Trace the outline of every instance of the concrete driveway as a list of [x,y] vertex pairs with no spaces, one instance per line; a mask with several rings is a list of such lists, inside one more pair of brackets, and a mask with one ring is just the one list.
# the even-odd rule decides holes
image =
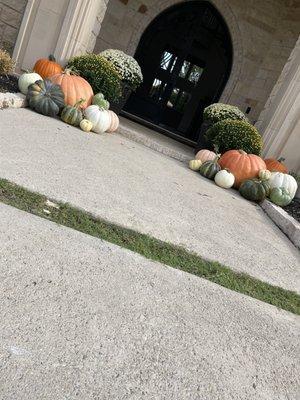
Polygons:
[[237,192],[222,190],[213,183],[188,169],[186,165],[118,135],[105,135],[87,134],[58,120],[42,116],[28,109],[8,110],[0,111],[0,176],[57,200],[61,200],[82,208],[108,220],[187,248],[206,258],[221,262],[236,270],[244,272],[275,285],[300,292],[300,259],[299,252],[288,239],[263,212],[260,207],[241,198]]
[[147,260],[136,254],[113,245],[15,209],[0,204],[0,389],[0,398],[4,400],[93,400],[132,399],[228,400],[298,400],[300,383],[300,318],[194,276]]

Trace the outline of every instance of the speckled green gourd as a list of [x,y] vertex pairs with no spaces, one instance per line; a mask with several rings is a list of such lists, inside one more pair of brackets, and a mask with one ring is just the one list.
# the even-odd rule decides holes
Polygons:
[[93,105],[97,105],[101,108],[105,110],[108,110],[110,106],[110,103],[105,99],[103,94],[101,93],[97,93],[97,94],[93,96],[92,103]]
[[258,179],[249,179],[244,181],[243,181],[241,185],[240,186],[239,191],[242,196],[248,200],[256,202],[260,202],[264,200],[266,198],[267,194],[270,189],[267,185],[266,187],[266,182]]
[[209,179],[213,180],[215,176],[221,169],[220,165],[218,163],[219,156],[218,156],[213,160],[209,160],[204,162],[201,166],[199,170],[200,174],[205,177]]
[[70,105],[65,106],[61,114],[61,119],[65,122],[71,125],[75,126],[79,126],[80,123],[83,119],[83,114],[81,110],[80,111],[80,106],[84,101],[85,100],[81,99],[73,106],[68,106]]

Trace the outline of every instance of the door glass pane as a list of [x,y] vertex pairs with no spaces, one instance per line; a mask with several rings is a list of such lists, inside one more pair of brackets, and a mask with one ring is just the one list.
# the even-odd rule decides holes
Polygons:
[[182,78],[186,78],[188,76],[191,64],[191,63],[186,60],[185,60],[181,68],[179,75]]
[[160,65],[162,69],[167,70],[170,72],[172,72],[177,59],[177,57],[173,54],[167,51],[164,51],[161,58]]
[[186,106],[190,99],[190,94],[177,88],[174,88],[171,94],[167,104],[167,107],[175,110],[179,112],[183,113]]
[[160,100],[162,96],[164,90],[166,86],[166,83],[164,83],[160,80],[156,78],[155,78],[152,84],[152,86],[149,93],[149,96],[155,100]]
[[198,66],[195,65],[194,64],[190,70],[190,71],[188,79],[191,83],[196,84],[199,80],[202,74],[204,69]]

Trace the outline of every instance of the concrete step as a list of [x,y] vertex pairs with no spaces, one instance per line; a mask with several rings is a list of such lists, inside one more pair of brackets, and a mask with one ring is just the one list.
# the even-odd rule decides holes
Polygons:
[[186,164],[152,150],[119,135],[86,133],[77,128],[72,127],[57,119],[45,117],[26,109],[0,111],[0,177],[5,178],[56,200],[67,202],[110,221],[183,247],[205,258],[220,262],[237,271],[245,272],[259,279],[284,288],[300,292],[300,255],[298,250],[262,210],[260,207],[244,199],[235,190],[224,190],[218,187],[211,181],[188,169]]

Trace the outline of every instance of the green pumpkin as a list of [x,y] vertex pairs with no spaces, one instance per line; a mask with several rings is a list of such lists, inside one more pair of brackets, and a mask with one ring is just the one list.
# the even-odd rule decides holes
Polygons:
[[292,199],[292,197],[289,191],[283,187],[276,187],[278,188],[273,188],[270,193],[270,200],[275,204],[282,207],[286,206],[291,203]]
[[213,160],[209,160],[204,162],[201,166],[199,170],[200,174],[205,177],[209,179],[213,180],[215,176],[221,169],[220,165],[218,163],[219,156],[218,156]]
[[268,180],[261,179],[261,183],[264,188],[266,193],[266,197],[268,197],[270,193],[271,189],[270,184]]
[[84,119],[83,114],[80,108],[81,104],[86,100],[80,99],[74,106],[70,106],[70,105],[65,106],[61,114],[61,119],[65,122],[71,125],[75,126],[79,126],[80,122]]
[[268,186],[266,185],[265,181],[262,181],[258,179],[246,179],[248,180],[243,181],[241,185],[240,186],[239,191],[242,196],[248,200],[250,200],[255,202],[259,202],[263,201],[266,197],[269,190],[270,190]]
[[28,86],[27,98],[29,107],[40,113],[44,115],[50,116],[54,116],[58,114],[60,110],[64,107],[64,94],[60,86],[61,85],[54,84],[49,80],[39,80],[32,84]]
[[94,95],[92,101],[92,103],[93,105],[97,105],[101,108],[105,110],[108,110],[110,106],[110,103],[105,99],[103,94],[101,93],[97,93],[99,94]]

